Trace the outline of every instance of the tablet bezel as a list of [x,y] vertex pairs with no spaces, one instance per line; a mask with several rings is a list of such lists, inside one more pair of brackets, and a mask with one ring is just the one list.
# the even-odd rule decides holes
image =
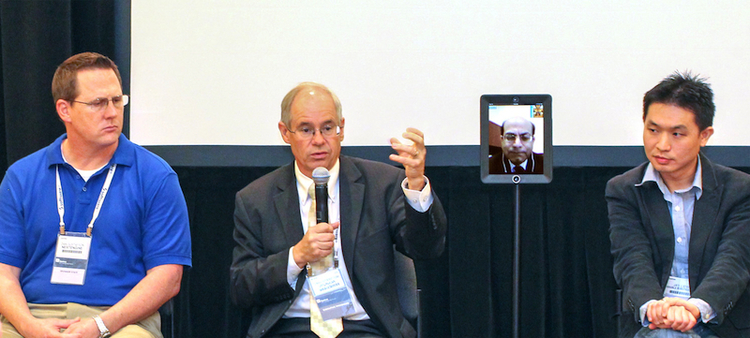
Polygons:
[[[543,184],[550,183],[552,179],[553,163],[552,122],[552,97],[548,94],[486,94],[481,96],[480,101],[480,115],[481,119],[480,142],[480,169],[482,182],[493,184]],[[541,103],[543,107],[543,120],[544,130],[535,130],[535,136],[542,132],[544,136],[543,155],[544,159],[543,170],[543,174],[525,173],[521,174],[505,173],[489,173],[489,132],[490,121],[489,118],[489,107],[496,105],[533,105]]]

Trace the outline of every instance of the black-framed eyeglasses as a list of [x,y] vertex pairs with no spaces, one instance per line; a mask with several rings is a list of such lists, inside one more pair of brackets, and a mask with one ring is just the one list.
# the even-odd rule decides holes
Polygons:
[[299,127],[294,131],[289,129],[290,132],[296,134],[300,137],[304,139],[308,139],[314,137],[316,131],[320,133],[323,137],[331,137],[339,135],[341,131],[341,127],[337,125],[333,124],[324,124],[321,128],[317,129],[304,125]]
[[503,139],[508,142],[515,142],[516,139],[520,137],[521,141],[526,142],[532,139],[532,135],[528,133],[523,133],[519,135],[512,133],[507,133],[503,135]]
[[129,95],[120,95],[109,98],[98,98],[89,102],[73,100],[70,101],[73,102],[84,104],[88,106],[92,111],[96,112],[100,112],[104,110],[108,105],[110,100],[115,108],[120,109],[127,105],[129,102]]

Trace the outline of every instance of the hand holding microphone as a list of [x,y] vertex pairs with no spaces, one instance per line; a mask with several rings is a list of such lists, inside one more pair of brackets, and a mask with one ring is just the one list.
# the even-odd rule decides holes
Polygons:
[[[323,167],[317,167],[312,174],[315,183],[314,192],[315,208],[314,212],[316,223],[315,225],[308,225],[308,229],[303,238],[293,247],[293,251],[295,262],[301,268],[310,262],[316,262],[335,252],[334,247],[337,231],[335,231],[339,226],[339,222],[328,224],[328,192],[327,185],[330,175],[327,169]],[[338,262],[336,255],[334,254],[333,262],[336,267]]]
[[[315,197],[316,205],[315,210],[317,223],[320,224],[329,222],[328,206],[328,182],[330,178],[330,175],[328,171],[325,167],[318,167],[312,171],[312,177],[315,184]],[[334,268],[338,268],[338,254],[335,249],[335,243],[338,238],[338,233],[337,229],[340,223],[336,222],[335,226],[331,226],[330,228],[334,235],[334,239],[332,249],[333,253],[332,262]]]

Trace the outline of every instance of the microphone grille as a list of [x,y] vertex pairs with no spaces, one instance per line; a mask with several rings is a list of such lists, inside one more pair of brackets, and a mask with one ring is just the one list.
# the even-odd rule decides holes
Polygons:
[[329,180],[330,176],[329,171],[324,167],[318,167],[313,170],[312,174],[312,178],[314,182],[318,185],[327,184]]

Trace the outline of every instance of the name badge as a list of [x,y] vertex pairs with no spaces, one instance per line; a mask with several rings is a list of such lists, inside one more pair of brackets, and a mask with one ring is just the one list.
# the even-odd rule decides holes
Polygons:
[[690,293],[689,278],[681,278],[670,276],[666,287],[664,293],[664,297],[671,297],[685,299],[690,299]]
[[84,285],[91,244],[91,238],[84,233],[68,232],[64,235],[58,235],[51,279],[51,283],[55,284]]
[[309,277],[310,286],[315,300],[318,306],[323,320],[327,320],[346,316],[354,310],[351,298],[342,277],[339,269],[331,269],[324,273]]

